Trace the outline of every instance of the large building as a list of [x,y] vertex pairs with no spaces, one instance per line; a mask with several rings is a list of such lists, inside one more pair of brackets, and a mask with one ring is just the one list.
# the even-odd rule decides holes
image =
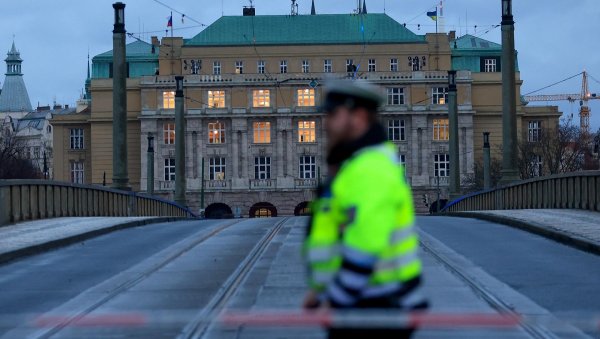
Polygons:
[[[186,156],[187,202],[194,209],[206,207],[207,214],[231,213],[235,215],[250,216],[303,213],[319,182],[326,179],[324,113],[319,109],[326,81],[333,78],[361,79],[378,85],[387,101],[380,111],[380,118],[406,167],[407,179],[418,197],[417,205],[422,212],[421,194],[434,196],[438,186],[442,188],[442,197],[447,195],[449,162],[448,141],[447,71],[458,70],[458,86],[461,174],[465,178],[473,174],[474,165],[482,159],[482,133],[489,130],[496,157],[501,143],[501,111],[502,99],[500,45],[469,35],[456,38],[453,34],[415,34],[386,14],[271,15],[255,17],[253,8],[241,16],[224,16],[190,39],[176,37],[132,42],[127,45],[128,143],[128,161],[130,181],[135,190],[146,191],[147,166],[154,166],[154,192],[164,197],[173,198],[175,168],[174,75],[185,75]],[[112,55],[110,51],[94,57],[91,78],[91,112],[54,119],[55,143],[65,145],[56,150],[56,159],[69,166],[55,172],[58,179],[70,180],[78,170],[84,183],[110,184],[112,174]],[[554,128],[560,115],[556,108],[526,108],[519,99],[517,108],[520,133],[525,138],[533,129]],[[155,163],[147,163],[148,136],[154,137]],[[518,92],[522,82],[516,68]],[[202,186],[205,193],[205,205],[201,206]]]

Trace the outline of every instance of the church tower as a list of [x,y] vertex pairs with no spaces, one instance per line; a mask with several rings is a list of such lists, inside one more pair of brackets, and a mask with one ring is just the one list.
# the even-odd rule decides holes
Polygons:
[[16,49],[14,41],[11,50],[7,53],[7,57],[5,60],[7,68],[5,80],[0,95],[0,113],[20,113],[25,114],[33,110],[25,84],[23,79],[22,66],[23,61],[20,56],[20,52]]

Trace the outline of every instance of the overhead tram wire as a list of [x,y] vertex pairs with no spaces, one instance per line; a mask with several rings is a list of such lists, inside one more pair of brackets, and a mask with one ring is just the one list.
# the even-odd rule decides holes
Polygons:
[[523,95],[523,96],[527,96],[541,91],[549,88],[554,86],[565,82],[579,76],[583,74],[583,72],[581,72],[579,73],[574,75],[559,81],[544,87],[534,91],[532,91]]
[[158,0],[152,0],[155,2],[171,10],[176,13],[177,13],[190,20],[197,23],[198,24],[206,27],[207,25],[199,21],[176,9]]

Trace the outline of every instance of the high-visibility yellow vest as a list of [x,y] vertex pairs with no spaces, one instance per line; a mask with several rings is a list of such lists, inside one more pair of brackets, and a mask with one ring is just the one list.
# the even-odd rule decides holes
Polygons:
[[[414,228],[415,216],[411,191],[405,180],[404,170],[397,160],[395,148],[390,142],[374,146],[363,148],[343,164],[327,190],[312,206],[313,215],[311,227],[304,248],[310,268],[309,283],[312,288],[318,291],[326,291],[344,302],[352,303],[360,299],[376,298],[392,294],[401,289],[404,283],[420,277],[422,265],[417,254],[418,246],[418,238]],[[334,277],[344,289],[335,286]]]

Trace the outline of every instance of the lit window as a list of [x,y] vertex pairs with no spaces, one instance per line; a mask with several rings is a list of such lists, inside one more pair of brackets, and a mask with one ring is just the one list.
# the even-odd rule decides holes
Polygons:
[[330,59],[325,59],[324,62],[324,72],[327,73],[331,73],[332,71],[332,60]]
[[175,92],[173,91],[166,91],[168,92],[163,92],[163,109],[174,109],[175,107]]
[[297,90],[298,102],[298,106],[301,107],[310,107],[315,106],[315,90],[313,89],[299,89],[301,90]]
[[445,141],[449,140],[449,120],[447,119],[434,119],[433,122],[433,140],[438,141]]
[[174,181],[175,179],[175,159],[173,158],[166,158],[168,159],[164,159],[164,177],[165,181]]
[[221,65],[220,61],[214,61],[213,64],[213,74],[216,75],[220,75],[221,73]]
[[163,136],[164,144],[168,145],[172,145],[175,144],[175,124],[173,123],[164,123],[163,126]]
[[255,179],[260,180],[270,179],[271,177],[271,159],[270,157],[266,157],[262,156],[264,157],[255,157]]
[[209,123],[208,126],[208,134],[209,138],[208,143],[211,144],[221,144],[225,143],[225,127],[224,123],[218,122],[214,123]]
[[299,168],[299,175],[300,179],[315,179],[316,177],[316,160],[315,156],[302,156],[300,157]]
[[254,122],[253,125],[254,143],[260,144],[261,143],[270,143],[271,141],[271,129],[270,122]]
[[486,58],[484,59],[483,70],[485,72],[497,72],[498,66],[497,68],[498,62],[496,58]]
[[236,61],[235,64],[235,70],[236,74],[243,74],[243,61]]
[[434,176],[437,177],[448,177],[449,175],[449,154],[435,154],[434,157]]
[[253,90],[253,107],[270,107],[270,90]]
[[447,104],[448,100],[448,88],[446,87],[433,87],[432,90],[432,104],[437,105],[442,105]]
[[214,158],[210,158],[209,163],[209,180],[224,180],[225,178],[225,170],[226,168],[225,163],[226,159],[222,157],[216,157]]
[[73,128],[75,129],[70,129],[70,149],[84,149],[84,130],[80,128]]
[[531,142],[539,142],[542,130],[541,127],[541,121],[529,121],[528,124],[528,141]]
[[390,71],[393,72],[397,72],[398,70],[398,60],[397,58],[394,58],[390,59]]
[[305,73],[309,73],[310,71],[310,64],[309,60],[303,60],[302,63],[302,72]]
[[215,91],[209,90],[208,93],[208,107],[211,108],[221,108],[225,107],[225,92],[223,91]]
[[394,87],[392,88],[387,88],[388,105],[404,105],[405,103],[404,88]]
[[315,121],[298,121],[298,142],[303,143],[312,143],[316,142],[316,125]]
[[83,184],[84,182],[84,163],[82,162],[71,162],[71,182],[74,183],[79,184]]
[[264,74],[265,72],[265,65],[266,65],[264,60],[259,60],[257,64],[257,73],[260,74]]
[[374,59],[369,59],[368,62],[368,71],[371,72],[376,72],[376,60]]
[[288,65],[287,60],[281,60],[280,63],[280,73],[284,74],[288,72]]
[[388,139],[392,141],[404,141],[406,140],[405,129],[405,121],[403,120],[389,120],[388,123]]

